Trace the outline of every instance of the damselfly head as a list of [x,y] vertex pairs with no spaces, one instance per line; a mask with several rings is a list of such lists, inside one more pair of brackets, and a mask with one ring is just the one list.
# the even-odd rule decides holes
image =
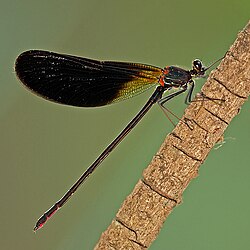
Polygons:
[[201,61],[202,60],[196,59],[195,59],[192,64],[193,66],[192,70],[190,70],[190,72],[193,78],[194,77],[200,77],[204,76],[206,69],[203,65]]

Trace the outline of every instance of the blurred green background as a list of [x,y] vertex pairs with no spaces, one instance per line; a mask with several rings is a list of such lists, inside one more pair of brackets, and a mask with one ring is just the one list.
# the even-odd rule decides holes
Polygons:
[[[165,137],[173,128],[157,104],[136,128],[91,177],[64,208],[35,235],[32,230],[37,218],[61,196],[137,112],[146,101],[152,91],[146,93],[127,101],[101,108],[85,109],[62,106],[47,102],[33,95],[21,86],[15,75],[13,68],[15,59],[22,51],[30,49],[42,49],[99,59],[139,62],[160,66],[171,65],[178,65],[189,68],[194,58],[199,58],[208,64],[223,56],[249,18],[250,0],[197,1],[149,1],[81,0],[61,1],[1,0],[0,19],[1,34],[0,59],[1,70],[0,79],[0,165],[1,169],[0,192],[1,197],[0,214],[0,248],[5,250],[92,249],[105,229],[114,217],[121,203],[130,192]],[[151,246],[150,250],[167,249],[177,250],[186,249],[248,249],[250,244],[249,230],[250,222],[249,208],[250,204],[249,193],[250,188],[249,145],[250,104],[248,101],[225,133],[225,142],[222,147],[211,152],[206,161],[201,167],[199,177],[192,182],[184,194],[184,203],[173,211],[165,224],[158,238]],[[185,107],[182,96],[168,104],[172,111],[181,116]],[[197,91],[205,80],[199,80]]]

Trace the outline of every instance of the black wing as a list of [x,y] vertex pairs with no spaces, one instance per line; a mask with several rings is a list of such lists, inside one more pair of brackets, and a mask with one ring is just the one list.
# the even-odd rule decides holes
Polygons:
[[158,79],[162,72],[161,68],[143,64],[120,62],[100,61],[84,58],[68,55],[64,55],[46,51],[34,50],[24,52],[16,59],[15,70],[18,77],[25,86],[36,94],[51,101],[63,104],[82,107],[86,107],[101,106],[129,98],[144,91],[157,83]]

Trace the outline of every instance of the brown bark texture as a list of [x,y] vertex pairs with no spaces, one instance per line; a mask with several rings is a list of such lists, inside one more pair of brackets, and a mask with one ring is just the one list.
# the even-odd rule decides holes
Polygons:
[[167,136],[164,142],[148,167],[144,170],[142,179],[138,182],[130,195],[126,198],[118,212],[108,228],[102,234],[94,250],[113,249],[121,250],[126,249],[147,249],[156,238],[164,222],[175,206],[181,203],[183,193],[192,179],[196,177],[200,166],[206,158],[209,152],[214,146],[219,141],[223,138],[223,133],[231,121],[239,112],[242,105],[247,99],[250,92],[250,21],[245,28],[239,33],[235,42],[228,51],[218,67],[211,73],[206,83],[201,90],[202,95],[197,95],[194,100],[185,111],[184,115],[171,134]]

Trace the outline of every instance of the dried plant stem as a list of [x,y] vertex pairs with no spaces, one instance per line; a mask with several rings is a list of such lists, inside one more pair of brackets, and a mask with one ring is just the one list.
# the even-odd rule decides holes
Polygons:
[[127,249],[147,249],[156,238],[164,222],[175,206],[181,202],[182,194],[192,179],[196,177],[200,166],[206,158],[209,152],[222,137],[225,130],[233,118],[238,114],[241,107],[247,99],[250,92],[250,21],[247,26],[239,33],[235,42],[231,47],[217,69],[212,72],[202,90],[202,95],[207,101],[194,101],[188,106],[182,119],[184,122],[180,122],[173,131],[166,138],[160,149],[153,159],[149,166],[144,170],[143,179],[139,180],[131,194],[126,198],[111,224],[101,236],[95,249],[115,249],[120,250]]

